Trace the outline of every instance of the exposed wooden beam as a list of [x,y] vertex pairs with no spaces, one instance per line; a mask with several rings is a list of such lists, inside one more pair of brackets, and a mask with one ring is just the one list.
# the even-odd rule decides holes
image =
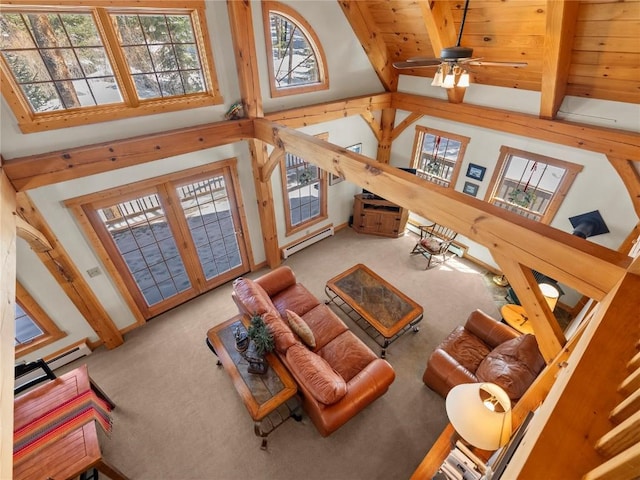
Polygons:
[[555,118],[564,98],[569,74],[574,37],[580,2],[573,0],[546,0],[546,19],[544,43],[542,59],[541,95],[540,114],[541,118],[551,119]]
[[83,277],[40,213],[32,203],[25,192],[17,194],[17,212],[31,225],[43,234],[53,248],[46,252],[35,252],[56,281],[67,295],[87,322],[97,334],[107,348],[115,348],[123,343],[123,338],[120,332]]
[[450,120],[475,126],[514,134],[576,148],[625,158],[640,162],[640,135],[634,132],[599,127],[554,120],[547,120],[531,115],[504,110],[465,104],[452,104],[442,100],[402,93],[392,93],[392,107],[411,112]]
[[[589,471],[601,464],[604,460],[595,449],[595,442],[613,427],[609,415],[621,398],[616,392],[616,388],[627,374],[626,364],[635,352],[637,342],[640,335],[640,324],[637,320],[638,311],[637,294],[640,289],[640,276],[626,274],[597,307],[563,374],[559,375],[552,389],[529,426],[526,441],[521,444],[505,473],[505,477],[526,479],[543,478],[550,472],[562,472],[563,478],[582,478]],[[634,478],[630,476],[610,478]]]
[[395,120],[396,110],[388,108],[382,111],[380,123],[380,134],[378,140],[377,154],[376,158],[379,162],[388,164],[390,162],[392,142],[392,138],[393,128]]
[[366,111],[359,115],[363,118],[370,128],[376,139],[379,143],[381,141],[382,133],[382,128],[380,123],[375,117],[371,111]]
[[501,270],[505,274],[527,314],[527,318],[533,328],[538,346],[547,363],[557,356],[566,342],[563,332],[545,300],[532,273],[531,269],[524,267],[511,259],[497,254],[493,251],[493,255]]
[[401,122],[394,127],[392,134],[392,141],[396,139],[403,131],[416,121],[420,119],[424,115],[415,113],[411,113]]
[[[239,85],[245,112],[251,118],[262,117],[264,113],[259,78],[257,56],[253,26],[251,2],[247,1],[228,1],[227,5],[235,54]],[[273,199],[273,190],[270,178],[263,169],[269,170],[275,168],[275,163],[269,166],[266,145],[262,142],[253,138],[248,140],[252,163],[252,169],[258,205],[258,210],[267,264],[272,268],[278,266],[281,262],[278,240],[275,211]]]
[[[420,0],[419,2],[421,9],[424,22],[435,57],[439,57],[440,53],[443,48],[456,45],[457,35],[450,7],[448,1],[438,0],[428,1],[430,0]],[[432,73],[435,73],[435,68]]]
[[275,168],[284,158],[286,154],[285,150],[281,148],[275,147],[271,154],[269,156],[268,160],[260,169],[260,176],[261,182],[265,182],[269,181],[272,174]]
[[4,166],[7,175],[18,192],[90,175],[97,174],[191,152],[227,144],[253,137],[253,126],[251,120],[239,120],[222,122],[118,140],[25,157],[6,160]]
[[43,234],[19,216],[16,216],[16,227],[17,235],[27,241],[32,249],[37,252],[45,252],[50,250],[53,248],[49,242]]
[[608,158],[611,164],[617,172],[628,191],[636,213],[640,218],[640,174],[638,168],[640,168],[640,162],[636,161],[635,163],[638,167],[634,166],[634,161],[621,158],[612,155],[608,155]]
[[364,2],[357,0],[340,0],[339,3],[344,13],[346,18],[360,42],[370,62],[383,85],[386,91],[397,91],[399,73],[394,69],[392,64],[393,60],[389,58],[388,50],[383,38],[382,32],[379,32],[376,23],[371,17],[367,7]]
[[0,478],[11,479],[13,474],[13,400],[14,374],[13,367],[15,363],[15,310],[16,288],[16,193],[4,172],[0,168],[0,266],[0,331],[0,399],[0,422],[2,426],[0,434]]
[[354,115],[359,115],[379,110],[390,107],[391,99],[391,94],[380,94],[349,98],[336,101],[312,105],[281,111],[265,114],[264,117],[270,120],[292,128],[297,128],[338,119]]
[[523,265],[541,272],[597,300],[603,298],[623,275],[630,261],[628,256],[526,218],[458,192],[436,186],[415,176],[295,130],[272,123],[265,119],[256,119],[254,127],[256,136],[265,142],[275,145],[283,145],[287,152],[300,156],[328,171],[340,176],[420,215],[452,228],[472,240]]

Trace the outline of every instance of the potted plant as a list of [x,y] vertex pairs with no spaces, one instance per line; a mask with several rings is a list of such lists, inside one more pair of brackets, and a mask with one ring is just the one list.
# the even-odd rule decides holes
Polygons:
[[272,333],[269,328],[264,322],[262,316],[255,314],[250,318],[250,324],[247,330],[248,336],[251,341],[252,348],[250,347],[246,357],[249,362],[249,373],[257,373],[262,374],[266,372],[268,365],[264,357],[266,353],[271,352],[274,348],[275,344]]

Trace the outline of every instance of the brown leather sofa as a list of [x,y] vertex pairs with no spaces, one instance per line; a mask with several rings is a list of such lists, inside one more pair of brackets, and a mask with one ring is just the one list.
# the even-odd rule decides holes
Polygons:
[[511,327],[495,320],[480,310],[476,310],[470,314],[464,326],[459,326],[448,335],[430,356],[423,377],[424,383],[445,398],[449,391],[458,384],[484,382],[494,383],[502,387],[514,403],[521,397],[544,367],[545,363],[533,335],[522,335]]
[[[277,355],[295,379],[303,399],[303,407],[322,436],[330,434],[387,391],[389,386],[395,380],[395,372],[388,362],[377,357],[375,353],[350,331],[344,322],[326,305],[322,303],[301,284],[297,282],[293,272],[288,266],[281,266],[255,280],[240,277],[234,281],[232,297],[241,312],[249,315],[260,314],[274,335]],[[304,343],[301,336],[294,333],[289,324],[287,310],[295,312],[311,330],[315,346],[311,347]]]

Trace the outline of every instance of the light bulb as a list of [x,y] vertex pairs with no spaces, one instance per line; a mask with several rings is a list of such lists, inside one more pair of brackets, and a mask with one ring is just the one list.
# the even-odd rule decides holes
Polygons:
[[470,83],[470,81],[469,74],[465,71],[464,70],[462,74],[461,74],[457,84],[457,87],[469,87]]

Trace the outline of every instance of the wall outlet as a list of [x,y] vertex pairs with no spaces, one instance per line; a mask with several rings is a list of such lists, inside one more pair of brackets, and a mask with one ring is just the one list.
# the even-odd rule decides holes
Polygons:
[[87,274],[92,278],[97,276],[101,274],[99,267],[95,267],[88,270],[87,269]]

